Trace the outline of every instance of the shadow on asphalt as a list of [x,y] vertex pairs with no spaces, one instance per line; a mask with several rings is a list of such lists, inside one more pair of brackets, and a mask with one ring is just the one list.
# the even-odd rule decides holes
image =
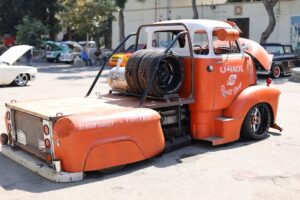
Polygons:
[[13,161],[0,154],[0,161],[1,165],[0,170],[0,185],[3,189],[8,191],[15,190],[21,190],[33,193],[41,193],[61,189],[82,185],[95,182],[103,181],[121,176],[135,172],[149,167],[166,168],[170,166],[183,164],[186,158],[192,158],[204,154],[208,154],[213,153],[219,151],[224,151],[232,149],[239,148],[256,143],[261,141],[249,141],[239,140],[239,141],[228,144],[212,147],[210,143],[199,141],[195,142],[192,144],[183,148],[167,153],[161,155],[154,158],[143,161],[137,163],[126,165],[121,171],[110,174],[105,174],[98,172],[87,172],[84,180],[82,181],[71,183],[55,183],[48,180],[40,176],[25,168]]

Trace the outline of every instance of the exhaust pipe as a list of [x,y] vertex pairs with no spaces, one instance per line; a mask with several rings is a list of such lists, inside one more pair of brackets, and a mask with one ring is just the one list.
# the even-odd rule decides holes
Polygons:
[[270,127],[273,128],[281,132],[283,131],[283,127],[282,126],[277,124],[278,123],[275,123]]

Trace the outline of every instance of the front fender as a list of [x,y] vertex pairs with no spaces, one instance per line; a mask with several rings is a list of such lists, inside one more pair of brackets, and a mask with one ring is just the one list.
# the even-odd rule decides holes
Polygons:
[[244,118],[252,106],[259,103],[266,103],[270,106],[272,110],[274,123],[275,123],[277,112],[278,103],[280,94],[280,91],[277,89],[265,86],[252,86],[248,88],[247,88],[240,93],[239,95],[228,108],[224,110],[223,115],[223,116],[227,117],[236,118]]

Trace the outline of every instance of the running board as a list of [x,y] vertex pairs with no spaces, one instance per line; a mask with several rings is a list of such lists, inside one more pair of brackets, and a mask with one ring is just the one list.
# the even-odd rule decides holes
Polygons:
[[201,140],[207,141],[212,143],[213,146],[219,145],[224,143],[226,141],[223,137],[219,137],[213,136],[212,137],[202,138]]

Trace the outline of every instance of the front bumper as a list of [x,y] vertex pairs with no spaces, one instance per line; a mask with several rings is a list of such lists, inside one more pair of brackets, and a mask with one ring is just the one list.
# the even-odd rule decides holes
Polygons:
[[8,145],[3,145],[1,148],[1,153],[12,160],[20,164],[34,172],[47,179],[54,182],[74,182],[83,180],[84,176],[84,172],[71,173],[60,171],[62,172],[57,172],[52,168],[45,162],[24,151],[20,149],[14,149],[12,148]]

